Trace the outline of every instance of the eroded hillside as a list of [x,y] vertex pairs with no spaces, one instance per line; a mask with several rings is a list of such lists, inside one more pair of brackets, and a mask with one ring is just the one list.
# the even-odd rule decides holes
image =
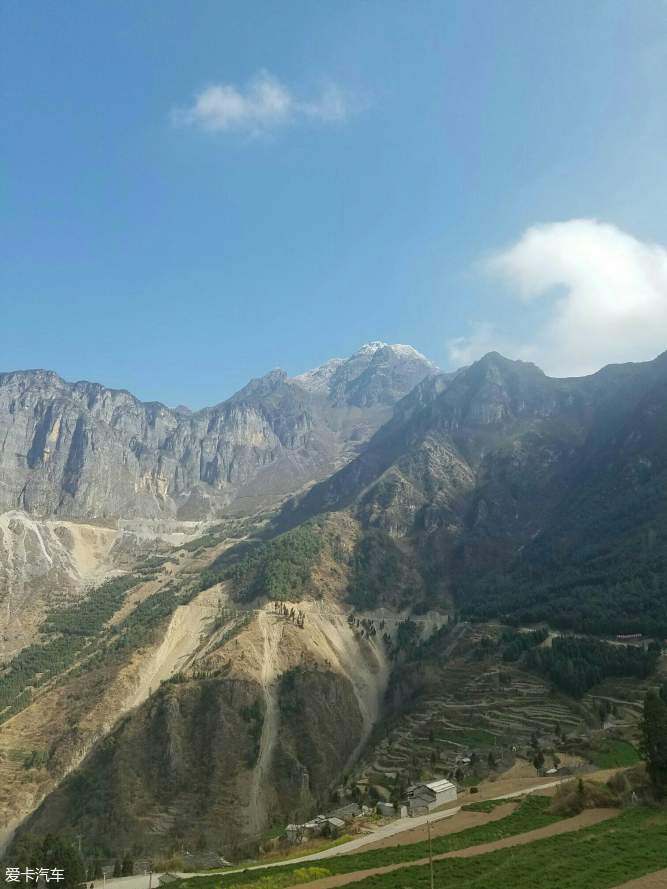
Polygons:
[[[77,649],[69,664],[35,690],[33,699],[0,727],[3,820],[6,839],[23,818],[42,803],[27,825],[38,832],[63,822],[84,832],[91,842],[112,844],[119,849],[139,836],[147,848],[170,848],[185,833],[193,843],[199,834],[229,845],[261,837],[272,823],[325,802],[344,772],[356,759],[379,718],[390,671],[387,645],[379,635],[361,634],[348,621],[349,554],[359,533],[358,524],[343,516],[317,526],[319,544],[299,594],[284,602],[251,592],[259,580],[235,572],[231,554],[244,542],[209,534],[200,548],[175,550],[156,567],[151,564],[117,596],[115,613],[78,607],[79,622],[70,635]],[[51,627],[68,637],[70,608],[53,614]],[[278,573],[290,569],[274,559],[271,565],[251,562],[253,570]],[[84,643],[78,637],[82,615],[91,620]],[[105,607],[116,594],[113,589],[105,595]],[[92,614],[107,618],[95,627]]]

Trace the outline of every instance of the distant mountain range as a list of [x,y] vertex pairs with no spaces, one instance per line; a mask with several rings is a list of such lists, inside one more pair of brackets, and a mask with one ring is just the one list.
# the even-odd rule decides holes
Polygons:
[[547,602],[557,601],[560,625],[583,629],[598,622],[610,599],[642,602],[641,618],[620,603],[608,628],[628,632],[640,626],[667,634],[667,610],[657,593],[664,581],[667,430],[667,353],[645,363],[611,365],[587,377],[554,380],[534,365],[490,353],[467,368],[447,374],[410,346],[371,342],[346,359],[337,358],[292,379],[280,369],[253,380],[224,403],[195,412],[141,402],[128,393],[85,382],[67,383],[50,371],[24,371],[0,375],[0,510],[20,510],[36,516],[96,520],[198,521],[249,515],[283,505],[275,528],[289,528],[322,513],[347,510],[365,527],[411,547],[422,579],[413,592],[425,605],[453,598],[480,617],[502,614],[531,621],[553,616]]
[[366,345],[348,359],[336,359],[291,380],[284,371],[275,370],[249,384],[225,402],[193,413],[181,407],[172,410],[159,403],[142,403],[129,393],[86,382],[68,383],[52,372],[39,370],[0,374],[0,511],[18,508],[36,514],[83,518],[170,517],[193,520],[214,517],[224,511],[248,512],[270,505],[305,484],[326,475],[351,456],[390,415],[393,405],[420,381],[437,370],[434,365],[411,347],[374,342]]

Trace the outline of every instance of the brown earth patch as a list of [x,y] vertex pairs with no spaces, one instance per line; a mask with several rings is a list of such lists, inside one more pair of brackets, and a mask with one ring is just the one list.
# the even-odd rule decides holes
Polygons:
[[660,870],[636,879],[624,883],[615,889],[665,889],[667,886],[667,869]]

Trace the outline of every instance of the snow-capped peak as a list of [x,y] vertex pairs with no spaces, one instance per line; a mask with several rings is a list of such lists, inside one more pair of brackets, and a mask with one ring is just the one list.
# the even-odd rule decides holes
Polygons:
[[340,384],[341,378],[339,372],[344,375],[347,383],[356,378],[368,367],[374,364],[375,355],[379,352],[384,352],[382,364],[390,355],[396,358],[406,359],[410,363],[417,362],[435,370],[435,365],[428,359],[411,346],[403,344],[390,344],[380,341],[372,341],[361,346],[351,357],[346,359],[332,358],[320,366],[292,378],[291,381],[311,392],[327,393],[336,380]]
[[297,383],[307,390],[313,392],[324,392],[328,390],[329,382],[336,371],[341,365],[345,363],[345,359],[337,358],[332,358],[320,366],[292,378],[292,381]]
[[386,348],[388,344],[381,341],[373,341],[363,345],[357,350],[356,355],[367,354],[373,354],[382,349]]
[[383,349],[389,349],[395,355],[420,360],[433,367],[433,362],[432,362],[412,346],[405,344],[390,344],[380,341],[372,341],[362,346],[355,354],[360,355],[368,354],[372,355]]

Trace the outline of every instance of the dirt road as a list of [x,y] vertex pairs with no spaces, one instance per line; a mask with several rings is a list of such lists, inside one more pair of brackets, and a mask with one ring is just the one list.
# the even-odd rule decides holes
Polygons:
[[[452,807],[430,815],[395,819],[369,834],[362,835],[342,845],[306,855],[252,866],[247,871],[300,863],[314,862],[357,851],[388,847],[418,841],[426,837],[426,821],[431,820],[432,836],[441,836],[473,826],[495,820],[509,813],[511,804],[500,806],[491,813],[470,813],[461,811],[461,804],[475,800],[502,798],[510,799],[532,792],[543,794],[553,793],[561,781],[535,784],[535,777],[514,776],[484,785],[484,791],[473,798],[460,800]],[[468,854],[477,854],[507,845],[519,844],[562,832],[576,829],[617,814],[617,810],[588,810],[580,815],[566,820],[555,825],[492,844],[474,847]],[[148,877],[107,879],[105,889],[148,889]],[[333,883],[316,881],[317,889],[325,889],[363,878],[357,874],[334,878],[343,882]],[[629,884],[621,889],[664,889],[659,882],[655,884]],[[586,776],[590,778],[598,779],[608,775],[606,771]],[[211,871],[198,874],[179,874],[184,877],[201,875],[210,876]],[[449,855],[466,855],[466,850],[462,850]],[[158,874],[153,874],[153,886],[157,885]],[[227,874],[237,872],[236,870],[225,870]]]
[[[456,818],[442,819],[431,824],[431,834],[433,838],[447,835],[461,831],[471,827],[480,826],[500,819],[512,813],[516,807],[515,803],[510,802],[497,807],[490,813],[471,812],[459,811]],[[364,845],[363,851],[394,847],[428,840],[428,829],[426,825],[421,825],[412,829],[403,831],[399,834]]]
[[665,889],[667,886],[667,868],[624,883],[615,889]]

